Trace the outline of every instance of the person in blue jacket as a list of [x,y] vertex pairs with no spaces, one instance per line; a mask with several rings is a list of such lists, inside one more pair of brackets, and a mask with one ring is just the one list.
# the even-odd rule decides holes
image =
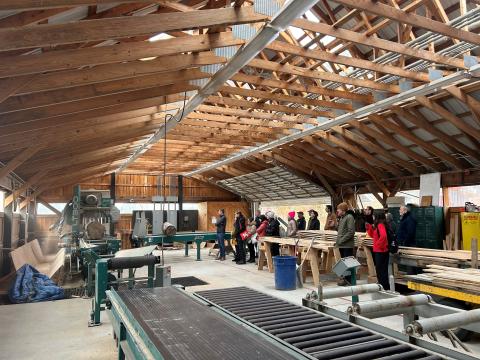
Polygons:
[[397,241],[400,246],[415,247],[416,245],[416,238],[415,240],[416,232],[416,225],[417,225],[416,221],[409,210],[408,206],[400,206],[400,215],[401,217],[397,232]]

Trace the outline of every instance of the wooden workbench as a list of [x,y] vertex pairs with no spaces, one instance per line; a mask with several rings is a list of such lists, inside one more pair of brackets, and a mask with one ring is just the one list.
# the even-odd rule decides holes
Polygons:
[[[288,238],[263,237],[262,239],[264,247],[268,270],[272,273],[274,272],[273,261],[271,250],[271,245],[275,243],[283,246],[288,249],[288,254],[292,256],[297,256],[297,249],[300,256],[300,258],[309,263],[312,273],[312,275],[315,286],[320,285],[320,273],[329,273],[336,259],[340,259],[340,255],[338,248],[334,248],[334,243],[328,242],[315,241],[310,247],[311,240]],[[259,261],[259,270],[263,270],[263,265],[261,261]]]

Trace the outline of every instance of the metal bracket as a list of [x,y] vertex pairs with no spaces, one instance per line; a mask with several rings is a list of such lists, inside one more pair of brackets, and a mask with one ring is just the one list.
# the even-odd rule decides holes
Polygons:
[[474,66],[478,64],[478,62],[477,57],[468,55],[464,55],[464,57],[463,58],[465,67],[469,68],[469,69]]
[[442,78],[443,77],[443,73],[441,70],[433,69],[429,68],[428,70],[429,80],[432,81],[438,80]]

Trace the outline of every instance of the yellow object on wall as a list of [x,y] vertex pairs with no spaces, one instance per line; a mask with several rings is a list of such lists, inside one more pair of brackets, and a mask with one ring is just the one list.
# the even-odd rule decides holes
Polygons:
[[477,238],[480,242],[480,213],[468,212],[461,212],[462,230],[462,242],[463,250],[471,250],[471,238]]

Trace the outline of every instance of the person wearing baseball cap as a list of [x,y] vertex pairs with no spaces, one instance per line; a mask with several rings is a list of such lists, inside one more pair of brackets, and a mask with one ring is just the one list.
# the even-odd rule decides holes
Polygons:
[[297,228],[300,232],[301,231],[306,229],[306,219],[305,219],[303,211],[298,211],[297,214],[298,217],[297,222]]

